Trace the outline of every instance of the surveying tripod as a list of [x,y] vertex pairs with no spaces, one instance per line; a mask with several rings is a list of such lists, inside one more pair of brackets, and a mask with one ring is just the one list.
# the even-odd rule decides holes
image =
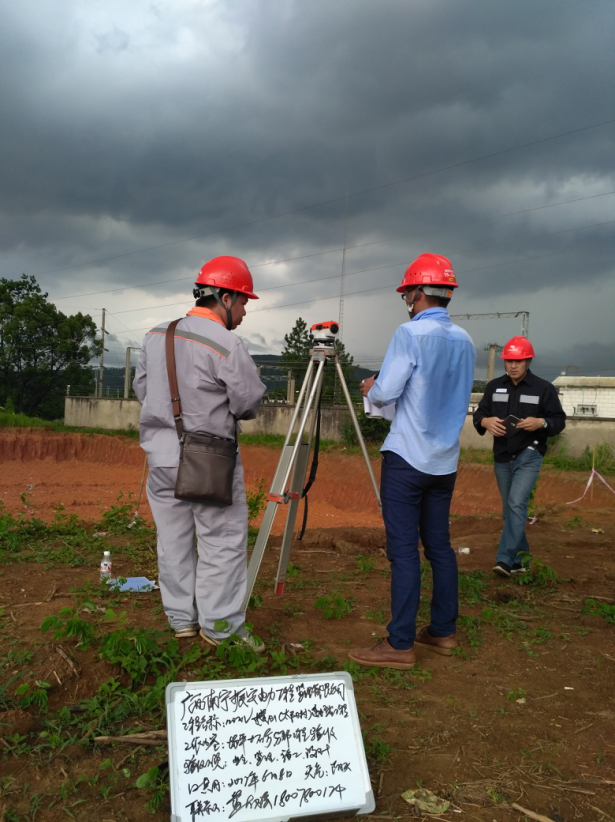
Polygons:
[[[330,364],[334,365],[363,455],[378,504],[381,508],[380,495],[367,450],[335,347],[339,326],[336,322],[317,323],[311,328],[314,344],[309,363],[267,499],[267,506],[248,568],[247,590],[243,608],[247,609],[279,505],[288,505],[287,515],[275,585],[275,595],[282,595],[285,583],[299,501],[305,497],[307,506],[307,493],[314,479],[317,465],[320,434],[320,407],[325,367]],[[312,468],[308,484],[304,487],[309,456],[316,429],[316,440]],[[297,421],[299,421],[295,443],[290,444]]]

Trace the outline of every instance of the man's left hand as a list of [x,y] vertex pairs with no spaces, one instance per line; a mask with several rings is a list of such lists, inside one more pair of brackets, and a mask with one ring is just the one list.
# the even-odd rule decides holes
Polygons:
[[360,390],[363,396],[366,397],[373,386],[375,382],[375,376],[370,376],[372,377],[367,378],[361,382],[360,386]]
[[523,419],[517,424],[517,428],[528,431],[535,431],[543,427],[543,419],[541,418],[528,417],[528,418]]

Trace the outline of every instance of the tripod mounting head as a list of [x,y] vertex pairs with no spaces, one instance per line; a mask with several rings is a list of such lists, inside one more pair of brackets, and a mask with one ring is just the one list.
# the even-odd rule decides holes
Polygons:
[[328,321],[314,324],[311,328],[311,335],[313,336],[315,345],[326,346],[332,346],[338,337],[339,331],[339,323],[335,321]]

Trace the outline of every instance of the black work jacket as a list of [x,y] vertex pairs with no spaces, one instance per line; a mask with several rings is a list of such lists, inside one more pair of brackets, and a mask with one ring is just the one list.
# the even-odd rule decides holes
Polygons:
[[548,437],[557,435],[565,429],[566,415],[561,405],[557,391],[552,383],[536,376],[528,369],[523,379],[516,386],[507,374],[490,381],[487,385],[483,396],[473,416],[474,427],[481,436],[486,433],[486,429],[481,426],[481,420],[488,417],[496,417],[504,419],[511,414],[519,418],[534,417],[546,419],[547,427],[535,431],[524,431],[518,428],[512,436],[493,437],[494,458],[495,462],[507,462],[531,445],[544,456],[547,446]]

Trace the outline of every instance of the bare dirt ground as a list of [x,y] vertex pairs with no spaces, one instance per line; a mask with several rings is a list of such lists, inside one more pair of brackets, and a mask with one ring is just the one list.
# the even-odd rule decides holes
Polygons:
[[[56,434],[35,429],[27,433],[20,430],[0,431],[0,498],[11,513],[16,514],[23,509],[22,495],[25,491],[36,505],[37,516],[45,520],[51,519],[55,507],[62,503],[67,511],[85,519],[97,519],[102,509],[114,503],[120,493],[137,496],[142,476],[144,455],[136,441],[100,435]],[[380,526],[382,522],[362,456],[325,452],[321,457],[317,482],[310,493],[310,523],[313,527]],[[463,515],[497,513],[500,509],[500,501],[491,465],[460,464],[453,502],[452,513]],[[537,504],[544,506],[564,504],[578,498],[583,492],[588,475],[574,472],[557,472],[544,467],[537,494]],[[247,489],[254,489],[261,478],[269,488],[279,456],[277,449],[243,445],[241,451]],[[587,497],[584,503],[595,510],[611,505],[615,499],[601,484],[596,484],[591,502]],[[140,513],[151,521],[151,514],[145,493],[141,502]],[[280,516],[274,526],[274,534],[282,534],[283,524]],[[377,457],[372,463],[379,480],[380,465]]]
[[[588,614],[587,599],[606,605],[615,598],[615,497],[599,487],[578,506],[564,505],[582,494],[587,476],[544,470],[537,495],[538,522],[527,529],[533,553],[556,572],[560,582],[544,586],[494,579],[491,570],[500,527],[499,501],[490,466],[461,465],[450,528],[454,547],[469,546],[470,556],[460,556],[460,655],[446,658],[421,649],[413,672],[385,672],[360,668],[346,659],[349,648],[372,644],[387,632],[389,573],[384,551],[385,537],[361,459],[336,453],[323,460],[311,500],[309,529],[303,542],[293,545],[293,564],[283,598],[272,594],[283,517],[269,546],[255,591],[262,600],[249,616],[268,647],[265,673],[347,669],[353,676],[380,819],[398,819],[414,815],[399,794],[420,785],[450,799],[461,813],[447,812],[443,818],[504,822],[524,818],[511,808],[513,802],[560,822],[598,822],[615,819],[615,627],[601,616]],[[144,530],[140,536],[119,528],[107,537],[64,536],[70,564],[45,554],[34,539],[0,555],[0,700],[0,802],[0,818],[8,820],[168,820],[167,799],[153,815],[144,806],[153,793],[134,787],[136,777],[166,760],[166,747],[94,744],[96,733],[118,734],[164,727],[160,715],[121,714],[122,700],[112,694],[90,701],[111,677],[127,688],[131,682],[122,666],[101,659],[96,646],[80,651],[74,639],[55,640],[52,632],[40,633],[43,619],[75,604],[87,589],[90,600],[103,610],[111,605],[86,582],[96,578],[102,539],[113,550],[116,574],[156,574],[153,533]],[[20,495],[27,491],[36,507],[34,515],[50,520],[58,503],[87,520],[98,521],[120,493],[138,492],[143,459],[137,445],[112,438],[76,435],[29,435],[0,433],[0,497],[14,516],[25,511]],[[165,629],[158,593],[123,596],[112,608],[126,610],[129,627]],[[279,454],[272,449],[242,448],[248,486],[271,477]],[[35,705],[16,708],[14,686],[24,681],[48,681],[48,713],[39,713]],[[209,653],[182,667],[181,679],[250,675],[216,667]],[[342,602],[351,611],[339,619],[324,619],[314,602],[323,595]],[[426,567],[420,621],[427,623],[431,577]],[[105,617],[85,610],[80,617],[101,627]],[[6,691],[2,686],[18,673],[21,677]],[[182,640],[182,654],[198,643]],[[61,538],[48,544],[60,552]],[[297,656],[292,643],[305,646]]]

